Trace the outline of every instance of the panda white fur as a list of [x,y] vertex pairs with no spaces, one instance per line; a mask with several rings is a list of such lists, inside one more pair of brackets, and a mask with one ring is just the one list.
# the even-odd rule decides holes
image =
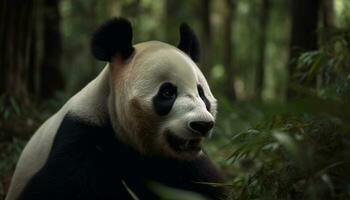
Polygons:
[[124,18],[114,18],[102,25],[93,35],[91,45],[93,54],[98,60],[108,61],[108,65],[102,71],[99,76],[74,96],[55,114],[40,127],[23,150],[17,165],[6,200],[21,199],[133,199],[126,189],[125,184],[141,199],[159,199],[149,187],[149,181],[155,181],[168,186],[196,192],[213,199],[224,199],[228,196],[226,188],[210,186],[199,182],[224,182],[223,178],[202,150],[202,141],[210,135],[216,115],[216,101],[212,94],[205,78],[195,63],[199,56],[198,40],[188,25],[184,24],[180,27],[180,42],[177,48],[168,44],[156,41],[145,42],[132,46],[132,25]]

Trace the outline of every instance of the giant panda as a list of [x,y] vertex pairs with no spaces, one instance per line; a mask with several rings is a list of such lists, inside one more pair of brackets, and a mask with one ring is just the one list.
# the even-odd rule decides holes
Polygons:
[[187,23],[180,26],[180,41],[177,47],[156,40],[132,45],[133,36],[131,23],[126,18],[116,17],[102,24],[93,35],[91,41],[92,54],[96,59],[109,62],[99,75],[84,88],[70,99],[57,113],[52,116],[39,128],[23,150],[15,170],[6,200],[25,199],[41,200],[56,199],[64,200],[77,199],[112,199],[116,200],[125,199],[160,199],[151,187],[153,182],[170,187],[195,192],[210,199],[226,199],[229,194],[226,187],[213,187],[210,183],[224,183],[223,175],[219,172],[202,149],[202,142],[210,136],[215,120],[217,104],[205,78],[196,64],[199,57],[199,41]]

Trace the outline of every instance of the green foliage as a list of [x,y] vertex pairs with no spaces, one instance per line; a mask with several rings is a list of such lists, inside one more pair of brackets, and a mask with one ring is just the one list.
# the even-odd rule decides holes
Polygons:
[[304,97],[303,99],[285,104],[268,104],[237,103],[233,104],[223,99],[219,99],[220,111],[216,132],[215,144],[224,144],[217,148],[209,148],[211,154],[221,156],[220,163],[230,176],[234,199],[350,199],[350,193],[350,126],[350,111],[347,105],[349,101],[350,90],[349,86],[350,62],[350,31],[346,29],[339,29],[332,32],[324,32],[321,38],[321,46],[319,50],[302,54],[297,61],[297,69],[291,87]]
[[[350,111],[348,106],[349,96],[350,53],[349,48],[350,41],[349,30],[339,30],[327,34],[327,39],[322,40],[321,48],[317,51],[307,52],[300,56],[297,63],[297,68],[294,78],[295,82],[291,85],[303,98],[287,104],[271,104],[239,103],[233,104],[223,98],[219,100],[220,110],[213,143],[208,145],[209,152],[222,166],[231,178],[229,182],[232,186],[234,199],[240,200],[247,199],[306,199],[310,200],[329,199],[350,199]],[[213,148],[212,145],[219,146],[218,148]]]
[[246,131],[236,134],[231,141],[233,152],[229,159],[235,173],[232,181],[232,185],[235,195],[235,199],[345,199],[350,197],[348,193],[350,182],[347,177],[349,177],[350,173],[348,169],[350,166],[350,150],[349,143],[350,139],[349,130],[344,130],[342,122],[339,119],[321,115],[303,114],[305,115],[277,115],[267,121],[269,122],[261,123]]
[[[45,120],[50,116],[57,105],[51,102],[41,103],[39,106],[34,103],[25,103],[22,99],[16,98],[4,94],[0,96],[0,199],[4,199],[19,156],[26,143],[30,137],[44,120]],[[56,104],[62,105],[62,102]]]
[[0,199],[4,199],[6,194],[8,185],[9,185],[11,176],[8,174],[12,174],[20,154],[27,140],[23,140],[14,138],[11,142],[7,143],[0,143],[0,195]]
[[11,117],[20,116],[21,114],[21,108],[19,102],[20,102],[19,100],[14,98],[15,97],[10,97],[6,96],[8,95],[2,94],[0,96],[0,119],[7,120],[11,118]]
[[207,147],[208,152],[221,166],[231,178],[228,183],[232,186],[234,199],[349,199],[350,180],[348,178],[350,174],[350,131],[349,122],[350,110],[346,108],[344,104],[338,101],[324,100],[315,98],[286,104],[274,104],[266,105],[250,103],[241,103],[229,104],[226,100],[220,99],[219,103],[220,107],[218,119],[212,141]]
[[321,44],[322,46],[319,50],[310,52],[303,53],[299,58],[297,64],[297,70],[294,75],[293,79],[298,81],[293,84],[298,84],[302,86],[301,88],[296,85],[292,85],[299,93],[301,89],[308,89],[311,95],[318,96],[327,99],[331,99],[340,101],[349,102],[350,94],[350,75],[349,77],[350,69],[350,29],[339,29],[332,32],[323,31],[321,35]]

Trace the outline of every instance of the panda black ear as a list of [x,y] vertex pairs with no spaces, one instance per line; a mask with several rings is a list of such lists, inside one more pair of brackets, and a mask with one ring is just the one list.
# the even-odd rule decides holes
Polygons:
[[126,19],[117,17],[109,20],[100,26],[92,36],[91,45],[91,50],[94,57],[99,60],[104,61],[111,61],[114,55],[120,55],[123,60],[127,59],[133,53],[134,49],[132,45],[132,41],[133,35],[131,23]]
[[199,61],[200,53],[200,47],[198,39],[196,35],[189,25],[185,23],[182,23],[179,30],[180,32],[180,41],[178,45],[178,48],[190,56],[194,62],[198,62]]

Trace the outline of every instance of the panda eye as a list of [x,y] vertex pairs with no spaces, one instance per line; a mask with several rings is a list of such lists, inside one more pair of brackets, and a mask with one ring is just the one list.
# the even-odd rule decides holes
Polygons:
[[175,86],[170,83],[165,83],[160,87],[159,91],[159,95],[164,99],[173,99],[175,98],[177,94],[177,90]]
[[209,101],[206,97],[203,89],[201,85],[198,85],[197,87],[198,93],[200,97],[204,102],[208,111],[210,111],[211,106]]
[[161,116],[167,115],[171,110],[173,106],[177,96],[177,87],[172,84],[168,82],[162,84],[159,89],[157,94],[153,97],[153,103],[154,109],[157,114]]
[[202,87],[199,85],[197,87],[198,92],[200,97],[203,97],[204,96],[204,92]]

